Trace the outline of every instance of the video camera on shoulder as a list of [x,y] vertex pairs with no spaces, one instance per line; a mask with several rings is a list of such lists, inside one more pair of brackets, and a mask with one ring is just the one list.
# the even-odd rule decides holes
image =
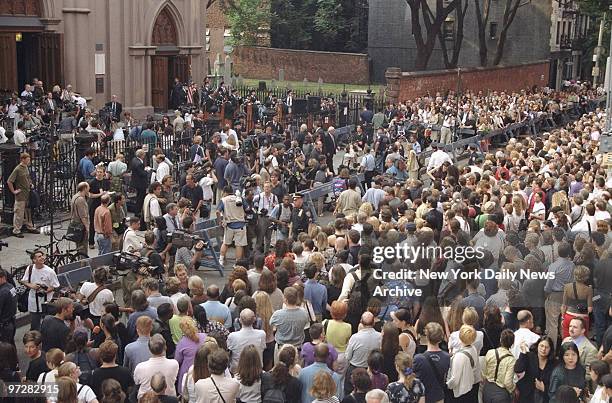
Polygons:
[[194,165],[194,170],[192,174],[194,178],[195,181],[198,182],[212,171],[213,167],[212,163],[209,161],[205,161],[207,162],[199,162],[195,164]]
[[209,244],[200,237],[196,235],[190,234],[182,230],[177,230],[167,236],[171,239],[171,245],[178,249],[183,247],[191,249],[199,242],[203,242],[205,249]]
[[149,269],[149,262],[148,258],[125,252],[113,254],[113,263],[115,267],[118,272],[127,272],[131,271],[136,274],[141,272],[141,269],[145,268]]

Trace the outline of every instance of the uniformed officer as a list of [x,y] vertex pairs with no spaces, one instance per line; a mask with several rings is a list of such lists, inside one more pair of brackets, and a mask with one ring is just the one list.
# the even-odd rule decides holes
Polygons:
[[8,272],[0,267],[0,341],[14,344],[14,340],[16,328],[15,318],[17,311],[17,305],[16,290],[13,284],[8,282]]
[[304,232],[308,232],[309,224],[313,222],[311,211],[303,207],[303,195],[300,193],[295,193],[293,197],[293,205],[294,205],[291,217],[291,233],[293,240],[297,240],[299,233]]

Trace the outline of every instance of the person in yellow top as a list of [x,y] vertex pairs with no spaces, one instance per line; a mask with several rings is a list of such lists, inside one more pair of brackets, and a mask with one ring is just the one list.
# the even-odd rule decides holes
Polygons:
[[345,354],[348,342],[352,334],[352,329],[349,323],[343,322],[347,314],[348,307],[345,302],[337,301],[333,301],[330,312],[332,319],[322,321],[326,341],[335,348],[338,353],[338,359],[336,360],[335,367],[336,372],[343,373],[348,365]]
[[511,348],[514,342],[514,334],[511,330],[507,329],[501,332],[500,341],[500,347],[496,349],[492,349],[488,351],[485,357],[485,364],[483,367],[482,376],[485,382],[483,389],[483,403],[512,403],[513,395],[516,386],[514,382],[514,369],[516,360],[509,349]]

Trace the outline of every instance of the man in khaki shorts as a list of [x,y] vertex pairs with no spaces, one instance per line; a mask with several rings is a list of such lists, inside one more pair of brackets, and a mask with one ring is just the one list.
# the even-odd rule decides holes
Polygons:
[[243,255],[243,249],[247,244],[247,238],[246,221],[244,207],[241,197],[236,196],[233,191],[231,186],[227,185],[223,191],[224,195],[217,207],[217,218],[220,219],[224,228],[224,236],[223,243],[220,250],[220,264],[224,264],[226,252],[229,246],[234,243],[236,247],[236,260],[241,259]]

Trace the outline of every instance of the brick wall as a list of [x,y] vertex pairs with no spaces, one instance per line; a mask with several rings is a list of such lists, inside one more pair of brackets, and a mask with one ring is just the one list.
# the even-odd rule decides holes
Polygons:
[[284,79],[290,81],[301,81],[305,78],[311,82],[317,82],[320,78],[326,83],[367,84],[369,79],[369,69],[368,56],[364,54],[356,54],[278,49],[259,47],[237,47],[232,54],[232,58],[234,65],[234,73],[250,79],[279,79],[278,71],[283,68],[285,73]]
[[[534,86],[547,86],[549,81],[549,60],[511,66],[501,66],[485,68],[472,68],[461,71],[461,89],[476,91],[511,91]],[[395,68],[389,68],[386,73],[386,78],[388,89],[389,101],[412,99],[427,93],[443,92],[449,90],[456,90],[458,77],[457,70],[446,70],[423,72],[400,72]]]

